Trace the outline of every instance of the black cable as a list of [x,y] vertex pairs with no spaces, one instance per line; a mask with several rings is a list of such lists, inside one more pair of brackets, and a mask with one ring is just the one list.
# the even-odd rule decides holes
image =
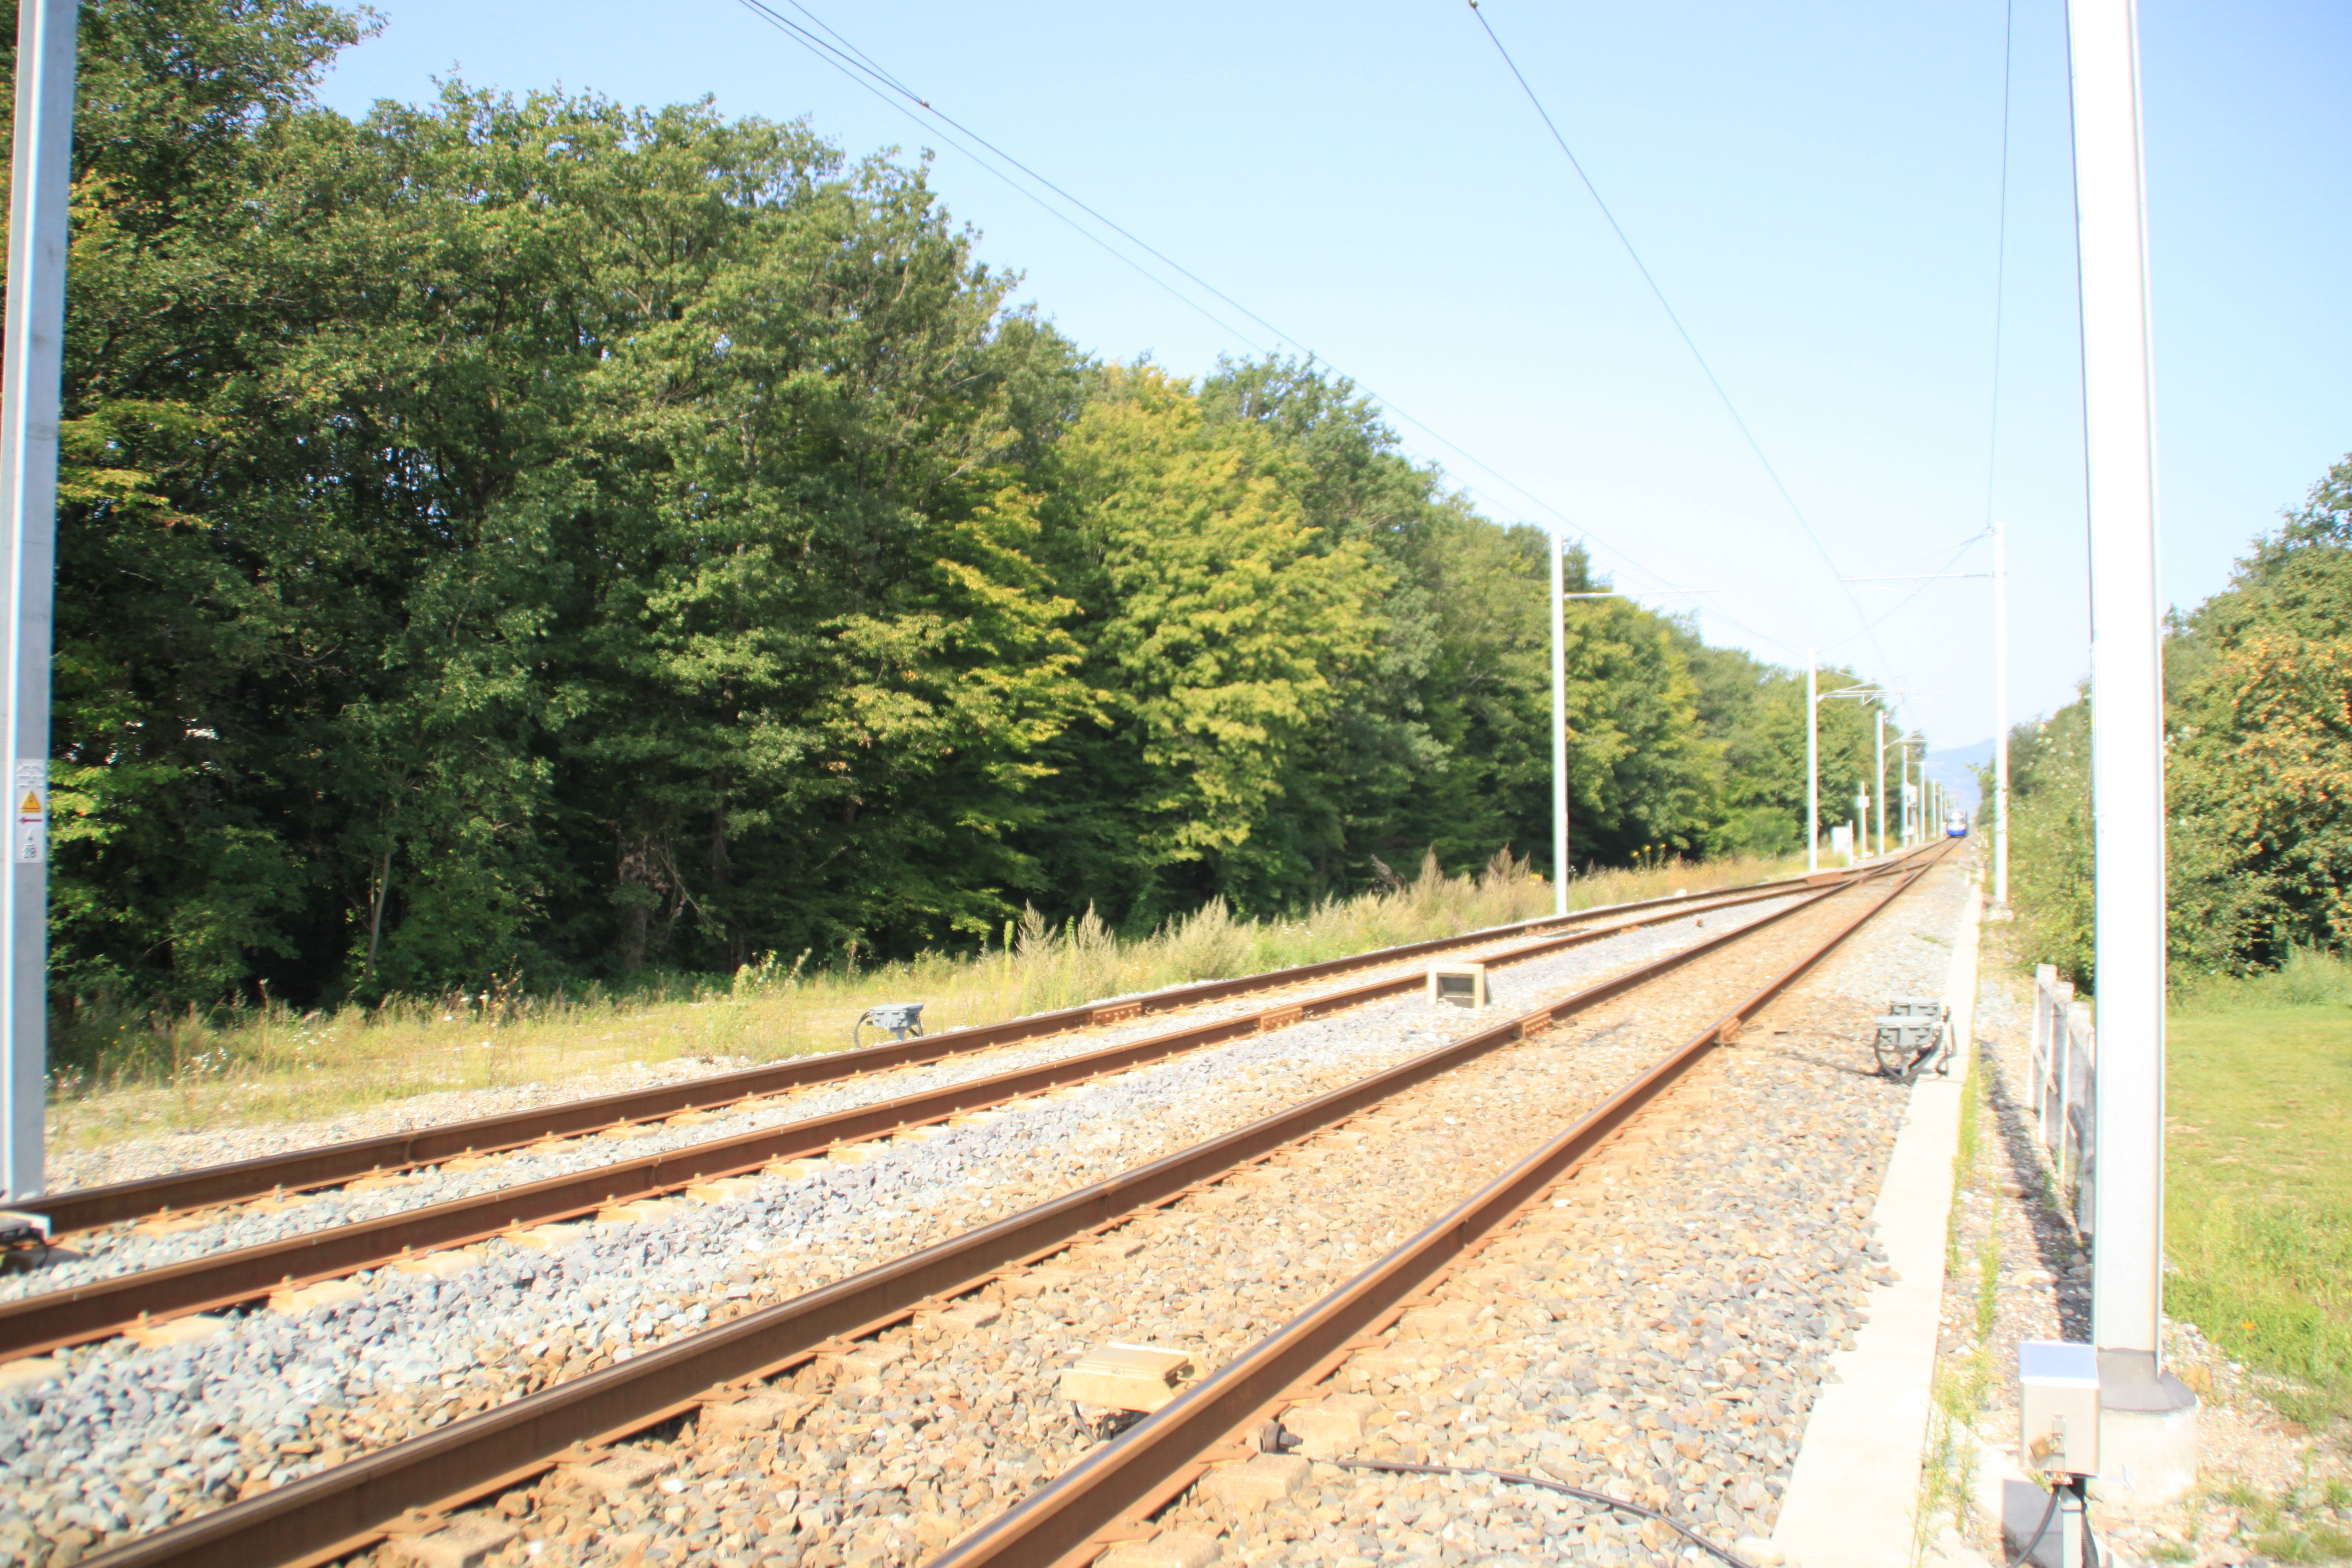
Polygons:
[[[766,0],[737,0],[746,10],[785,34],[827,64],[886,103],[894,94],[957,132],[1124,239],[1311,360],[1323,359],[1311,348],[923,98],[798,0],[783,0],[834,41],[830,41],[775,10]],[[1235,339],[1258,349],[1252,338],[988,162],[986,158],[932,126],[925,126],[1007,185]],[[1639,573],[1671,588],[1674,583],[1616,544],[1602,538],[1373,389],[1362,387],[1364,394],[1392,414],[1531,501],[1586,540],[1598,543]],[[1751,636],[1785,648],[1789,644],[1747,626],[1718,610],[1709,610],[1716,618]],[[891,106],[915,119],[902,104]]]
[[[1872,625],[1850,583],[1846,582],[1824,544],[1657,281],[1519,67],[1475,0],[1468,0],[1473,14],[1654,296],[1801,529],[1841,587],[1866,632]],[[1871,643],[1883,666],[1887,661],[1873,634]]]
[[1701,1549],[1735,1568],[1755,1568],[1743,1559],[1716,1544],[1665,1513],[1602,1493],[1518,1472],[1479,1467],[1421,1464],[1397,1461],[1330,1459],[1316,1461],[1340,1468],[1411,1474],[1487,1475],[1510,1484],[1527,1485],[1562,1493],[1581,1500],[1664,1524]]
[[2065,1488],[2054,1485],[2050,1491],[2048,1505],[2034,1533],[2016,1555],[2009,1561],[2008,1568],[2021,1568],[2046,1534],[2049,1526],[2057,1511],[2061,1497],[2065,1494]]
[[2073,1489],[2077,1499],[2082,1533],[2085,1568],[2100,1568],[2100,1556],[2088,1516],[2087,1477],[2073,1477]]

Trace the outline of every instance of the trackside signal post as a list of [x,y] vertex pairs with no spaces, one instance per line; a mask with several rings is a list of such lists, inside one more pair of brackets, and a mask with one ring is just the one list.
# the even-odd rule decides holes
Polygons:
[[2069,0],[2091,574],[2097,1005],[2093,1338],[2099,1358],[2101,1487],[2127,1487],[2143,1498],[2177,1499],[2195,1483],[2197,1401],[2186,1387],[2160,1371],[2166,917],[2161,628],[2157,581],[2149,326],[2135,0]]
[[5,1122],[0,1194],[13,1201],[43,1190],[47,1023],[46,943],[50,696],[56,494],[77,15],[77,0],[24,0],[19,9],[4,349],[0,364],[0,509],[5,511],[8,639],[4,718],[11,777],[7,891],[0,913],[4,931]]

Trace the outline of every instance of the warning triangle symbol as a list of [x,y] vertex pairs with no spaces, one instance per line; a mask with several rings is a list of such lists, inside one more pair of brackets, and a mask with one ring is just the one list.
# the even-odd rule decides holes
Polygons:
[[20,814],[38,814],[43,808],[39,797],[36,793],[28,791],[20,806]]

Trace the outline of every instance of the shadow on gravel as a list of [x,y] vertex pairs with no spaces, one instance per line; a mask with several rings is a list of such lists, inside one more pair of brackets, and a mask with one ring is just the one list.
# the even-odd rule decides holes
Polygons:
[[2063,1339],[2087,1341],[2090,1335],[2090,1304],[2087,1290],[2079,1290],[2067,1281],[2066,1270],[2078,1245],[2071,1225],[2046,1202],[2042,1164],[2030,1110],[2012,1096],[2005,1074],[1988,1060],[1984,1082],[2007,1178],[2023,1188],[2028,1196],[2010,1200],[2024,1214],[2032,1230],[2036,1260],[2055,1280],[2067,1283],[2053,1293]]
[[1799,1049],[1778,1045],[1772,1046],[1741,1046],[1760,1056],[1775,1056],[1811,1065],[1836,1074],[1883,1081],[1896,1088],[1908,1087],[1885,1079],[1876,1070],[1874,1065],[1866,1067],[1849,1062],[1840,1062]]

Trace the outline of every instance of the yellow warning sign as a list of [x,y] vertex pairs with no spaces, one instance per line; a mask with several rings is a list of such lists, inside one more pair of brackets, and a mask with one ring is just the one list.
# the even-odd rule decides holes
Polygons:
[[20,814],[39,814],[42,809],[42,803],[37,793],[28,792],[20,805]]

